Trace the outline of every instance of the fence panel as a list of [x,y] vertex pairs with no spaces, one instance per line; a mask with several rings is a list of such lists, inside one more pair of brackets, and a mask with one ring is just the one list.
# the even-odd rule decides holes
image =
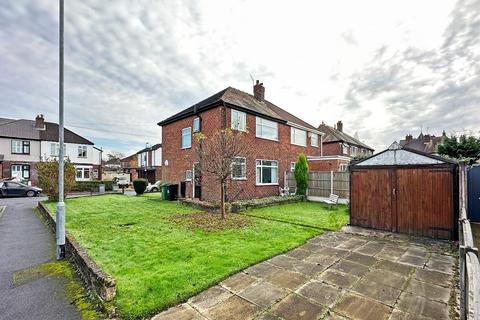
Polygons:
[[[350,185],[350,177],[349,172],[338,172],[329,171],[325,172],[309,172],[308,189],[308,195],[318,197],[328,197],[332,193],[338,195],[342,199],[349,199]],[[291,192],[295,192],[296,188],[296,182],[293,172],[287,172],[285,178],[286,184],[290,189]]]

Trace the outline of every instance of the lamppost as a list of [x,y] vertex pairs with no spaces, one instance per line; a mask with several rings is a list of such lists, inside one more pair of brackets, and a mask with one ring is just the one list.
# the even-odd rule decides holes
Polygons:
[[64,92],[63,88],[64,80],[64,8],[64,0],[59,0],[59,166],[58,181],[59,191],[56,215],[56,257],[58,261],[65,257],[65,214],[64,191],[64,114]]

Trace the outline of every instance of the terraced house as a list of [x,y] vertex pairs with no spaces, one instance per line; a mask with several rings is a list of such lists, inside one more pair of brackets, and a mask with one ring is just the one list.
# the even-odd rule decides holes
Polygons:
[[182,111],[158,123],[162,128],[163,160],[162,181],[179,185],[180,196],[210,200],[219,199],[219,190],[212,178],[201,174],[194,149],[196,141],[192,138],[194,133],[201,132],[208,137],[215,132],[224,128],[245,132],[245,140],[251,150],[248,157],[238,157],[234,164],[232,179],[227,186],[226,195],[228,200],[256,198],[278,195],[280,187],[284,186],[285,173],[292,170],[299,154],[303,153],[309,156],[320,156],[322,152],[322,134],[318,129],[265,99],[265,86],[257,81],[253,88],[253,95],[229,87]]
[[[36,120],[0,118],[0,179],[9,178],[15,178],[34,185],[38,185],[38,179],[36,171],[36,164],[41,161],[58,158],[59,147],[58,124],[45,121],[43,115],[37,115]],[[92,142],[65,128],[64,134],[65,140],[65,157],[75,164],[77,181],[86,181],[101,178],[101,157],[102,151],[94,146]]]

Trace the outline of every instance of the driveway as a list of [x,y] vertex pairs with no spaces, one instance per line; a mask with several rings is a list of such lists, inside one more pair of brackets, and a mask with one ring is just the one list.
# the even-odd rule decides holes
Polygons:
[[457,259],[456,255],[447,253],[451,244],[447,242],[437,241],[369,230],[355,227],[344,227],[341,232],[329,232],[311,239],[308,243],[298,248],[251,267],[226,279],[218,285],[208,289],[184,303],[158,314],[153,320],[182,319],[322,319],[453,319],[457,318],[455,307],[448,303],[457,300],[453,275]]
[[[55,261],[55,241],[53,236],[32,209],[40,198],[9,198],[0,200],[0,207],[7,207],[0,215],[0,319],[4,320],[11,319],[81,319],[81,315],[70,302],[66,295],[65,287],[67,280],[59,276],[41,276],[27,272],[29,269],[38,270],[45,263]],[[13,278],[26,274],[30,276],[19,282],[14,282]]]

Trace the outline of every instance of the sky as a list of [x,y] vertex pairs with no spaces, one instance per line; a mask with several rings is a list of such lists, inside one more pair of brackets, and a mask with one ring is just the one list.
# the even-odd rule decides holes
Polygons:
[[[480,1],[425,0],[297,1],[226,1],[222,0],[188,1],[147,0],[75,1],[65,0],[65,122],[67,127],[91,140],[106,151],[120,151],[127,155],[144,147],[146,142],[153,144],[161,142],[161,129],[156,123],[229,86],[252,93],[252,77],[264,83],[267,99],[315,126],[323,121],[330,126],[342,119],[344,131],[359,138],[379,151],[408,134],[418,135],[421,131],[438,135],[444,130],[449,134],[466,133],[480,135]],[[0,9],[0,117],[33,119],[41,112],[48,121],[58,121],[58,0],[3,0]]]

